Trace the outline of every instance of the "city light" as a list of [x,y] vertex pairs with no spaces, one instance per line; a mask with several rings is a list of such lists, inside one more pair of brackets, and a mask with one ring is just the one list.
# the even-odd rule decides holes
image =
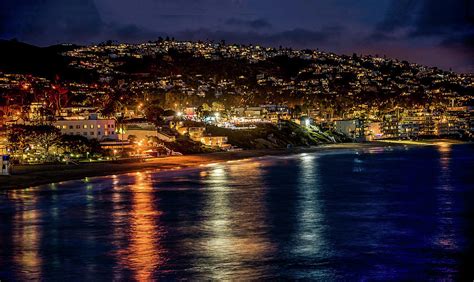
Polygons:
[[2,1],[2,38],[0,42],[0,236],[0,281],[87,280],[135,280],[139,281],[172,280],[316,280],[326,281],[353,280],[472,280],[469,260],[473,245],[471,215],[474,162],[474,78],[472,61],[472,5],[463,0],[443,1],[184,1],[54,1],[19,1]]

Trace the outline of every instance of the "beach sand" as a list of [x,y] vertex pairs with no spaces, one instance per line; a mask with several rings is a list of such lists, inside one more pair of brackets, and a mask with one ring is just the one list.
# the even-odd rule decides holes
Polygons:
[[348,149],[360,149],[376,147],[399,146],[418,146],[423,144],[411,144],[380,142],[372,142],[368,143],[352,143],[323,145],[312,147],[301,147],[292,149],[272,150],[250,150],[181,156],[177,156],[158,158],[153,158],[142,160],[121,160],[104,162],[81,163],[78,165],[68,165],[64,164],[50,165],[22,165],[14,166],[12,170],[12,175],[8,176],[0,176],[0,190],[6,189],[25,188],[46,184],[70,180],[81,179],[87,177],[101,176],[148,170],[158,170],[163,171],[194,167],[207,164],[246,159],[267,156],[272,156],[294,154],[300,153]]

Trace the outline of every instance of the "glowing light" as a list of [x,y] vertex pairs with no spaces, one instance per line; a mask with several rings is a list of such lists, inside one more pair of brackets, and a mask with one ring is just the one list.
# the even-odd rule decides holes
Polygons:
[[306,119],[305,119],[304,123],[307,128],[310,124],[310,119],[308,118]]
[[[149,175],[137,172],[134,183],[131,187],[133,208],[131,212],[130,219],[131,226],[127,233],[130,238],[130,244],[124,248],[120,245],[117,256],[122,267],[133,270],[135,280],[140,281],[152,281],[153,272],[164,263],[164,251],[161,242],[163,235],[163,231],[159,224],[159,220],[162,213],[159,207],[155,205]],[[122,238],[124,231],[120,224],[114,226],[114,232],[116,237]],[[116,196],[114,204],[117,205],[120,203],[120,197]],[[119,220],[122,216],[118,213],[113,216]]]

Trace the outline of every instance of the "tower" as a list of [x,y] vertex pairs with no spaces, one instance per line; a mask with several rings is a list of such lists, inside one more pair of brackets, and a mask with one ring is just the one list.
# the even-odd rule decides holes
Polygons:
[[1,162],[1,166],[0,175],[10,175],[10,156],[8,155],[2,155]]

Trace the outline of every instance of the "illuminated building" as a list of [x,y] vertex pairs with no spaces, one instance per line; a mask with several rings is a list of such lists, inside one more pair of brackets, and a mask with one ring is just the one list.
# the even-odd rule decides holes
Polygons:
[[100,119],[95,115],[91,115],[87,118],[85,118],[80,116],[64,118],[64,119],[55,121],[53,124],[59,129],[60,129],[62,134],[69,135],[78,135],[83,136],[89,139],[106,140],[118,140],[118,136],[116,130],[116,124],[114,119]]

